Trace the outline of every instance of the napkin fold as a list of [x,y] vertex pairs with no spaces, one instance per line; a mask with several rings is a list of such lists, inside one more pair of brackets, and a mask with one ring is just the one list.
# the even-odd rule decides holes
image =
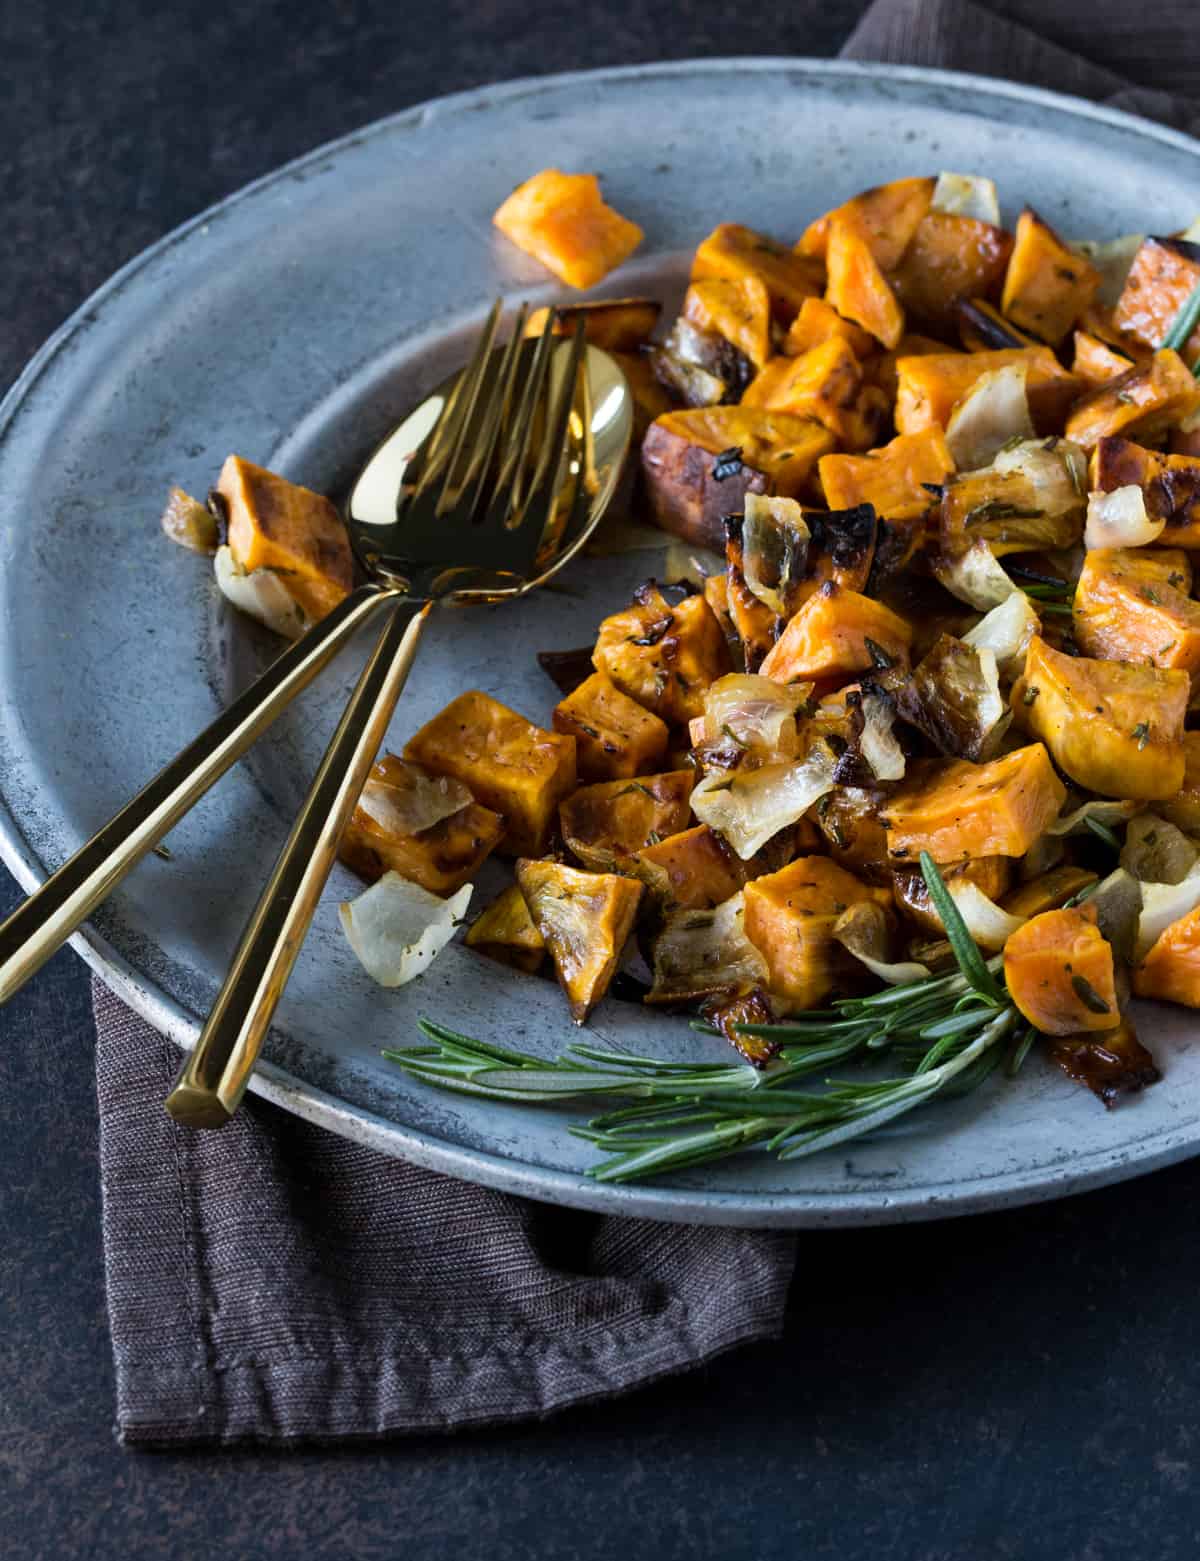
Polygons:
[[[254,1097],[219,1136],[179,1128],[161,1105],[178,1067],[179,1053],[97,981],[94,986],[107,1294],[116,1371],[118,1436],[128,1446],[357,1439],[509,1421],[616,1394],[701,1363],[738,1344],[779,1334],[796,1252],[794,1236],[688,1226],[562,1210],[448,1178],[337,1138]],[[1138,86],[1007,17],[964,0],[877,0],[842,49],[842,57],[922,64],[1011,78],[1099,100],[1197,132],[1200,110],[1186,99]],[[1025,7],[1060,36],[1087,35],[1104,21],[1096,2],[1062,1],[1054,8]],[[1194,0],[1159,0],[1152,30],[1163,39],[1196,39]]]

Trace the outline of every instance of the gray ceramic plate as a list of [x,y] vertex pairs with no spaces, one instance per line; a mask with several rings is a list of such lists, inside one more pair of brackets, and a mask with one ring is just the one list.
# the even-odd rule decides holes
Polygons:
[[[104,286],[31,363],[0,412],[0,850],[27,887],[64,859],[268,660],[273,647],[220,606],[206,566],[160,540],[156,522],[169,483],[202,493],[231,449],[328,491],[399,413],[453,365],[493,294],[552,298],[545,274],[496,235],[489,215],[510,187],[546,163],[601,171],[610,200],[646,228],[646,245],[608,291],[677,290],[691,247],[720,219],[793,236],[811,216],[869,183],[942,166],[994,175],[1010,204],[1028,200],[1069,235],[1176,229],[1200,207],[1200,146],[1178,134],[1104,109],[994,81],[907,69],[771,60],[691,63],[522,82],[447,99],[385,121],[278,171],[162,241]],[[456,1099],[415,1086],[378,1058],[381,1046],[411,1043],[418,1014],[552,1053],[570,1031],[554,986],[517,977],[455,946],[415,985],[384,994],[360,972],[336,925],[336,906],[356,885],[337,870],[290,985],[255,1088],[331,1130],[456,1175],[558,1202],[681,1220],[791,1226],[897,1221],[1052,1197],[1158,1166],[1200,1150],[1200,1057],[1186,1013],[1157,1011],[1146,1029],[1166,1075],[1163,1084],[1113,1114],[1035,1061],[1018,1081],[933,1110],[906,1132],[785,1167],[758,1154],[645,1188],[600,1187],[583,1176],[590,1152],[563,1132],[569,1114]],[[147,859],[77,941],[78,950],[134,1007],[182,1046],[191,1042],[364,652],[357,646],[172,835],[172,860]],[[657,560],[648,552],[576,568],[572,595],[547,595],[525,607],[444,620],[431,631],[393,730],[397,741],[462,688],[477,686],[544,721],[555,697],[534,663],[535,650],[577,646]],[[593,1037],[659,1050],[703,1045],[683,1024],[610,1000],[592,1022]]]

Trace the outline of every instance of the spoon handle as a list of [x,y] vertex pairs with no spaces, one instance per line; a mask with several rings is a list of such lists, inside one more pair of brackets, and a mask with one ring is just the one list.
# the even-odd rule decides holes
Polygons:
[[174,1119],[196,1128],[219,1128],[229,1121],[240,1102],[276,1006],[286,984],[336,856],[340,839],[353,811],[410,670],[428,612],[429,606],[393,611],[377,647],[361,675],[271,875],[248,922],[223,985],[195,1047],[186,1060],[165,1105]]
[[145,855],[253,743],[385,601],[398,599],[400,593],[377,585],[360,586],[302,638],[290,647],[245,691],[0,925],[0,1003],[7,1000],[29,979]]

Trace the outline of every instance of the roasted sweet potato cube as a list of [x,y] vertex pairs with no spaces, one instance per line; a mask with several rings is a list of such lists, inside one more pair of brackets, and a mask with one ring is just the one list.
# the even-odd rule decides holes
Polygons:
[[643,891],[642,885],[629,877],[581,871],[556,862],[521,859],[516,864],[517,881],[535,925],[549,951],[576,1024],[581,1024],[609,987],[633,924]]
[[1200,906],[1167,927],[1132,973],[1133,992],[1138,996],[1172,1002],[1191,1007],[1200,1007]]
[[1189,697],[1189,678],[1186,672],[1062,654],[1036,636],[1028,648],[1024,676],[1013,686],[1012,701],[1019,723],[1046,743],[1058,767],[1084,788],[1112,798],[1169,799],[1178,791],[1184,777],[1183,723]]
[[1200,731],[1184,731],[1185,768],[1183,781],[1175,796],[1161,803],[1158,810],[1164,818],[1186,832],[1191,833],[1200,832]]
[[466,944],[489,958],[532,974],[540,970],[545,954],[545,943],[532,918],[519,885],[514,883],[497,897],[472,924],[465,937]]
[[807,297],[820,295],[823,284],[823,268],[820,263],[796,253],[767,236],[737,224],[721,224],[701,242],[695,253],[691,275],[693,281],[714,277],[738,279],[748,275],[759,278],[767,287],[774,317],[784,326],[795,317]]
[[967,352],[1027,348],[1042,345],[1036,338],[1020,328],[991,303],[984,299],[959,299],[955,307],[955,316],[959,339]]
[[961,862],[987,856],[1021,857],[1057,816],[1066,798],[1066,789],[1056,775],[1046,748],[1039,741],[981,765],[961,760],[912,760],[905,777],[881,810],[881,820],[888,833],[888,855],[893,863],[916,862],[924,850],[939,864]]
[[[1112,314],[1112,323],[1118,331],[1151,348],[1160,347],[1181,309],[1200,282],[1200,246],[1178,239],[1147,236],[1140,245]],[[1185,345],[1183,355],[1190,364],[1200,353],[1200,330],[1198,326]]]
[[663,306],[658,300],[632,297],[628,298],[592,300],[573,304],[548,306],[533,311],[528,318],[524,334],[528,337],[540,337],[553,312],[552,333],[559,336],[572,336],[577,322],[583,321],[586,340],[591,344],[614,354],[633,355],[648,341],[658,321]]
[[905,319],[904,312],[862,232],[844,219],[835,219],[830,226],[826,256],[827,272],[826,301],[841,314],[868,332],[887,349],[895,348],[903,335]]
[[835,447],[835,437],[820,423],[810,418],[738,405],[707,407],[671,412],[657,419],[648,430],[641,451],[642,471],[654,520],[664,529],[693,544],[721,551],[724,545],[723,516],[741,510],[747,492],[800,496],[814,473],[818,459]]
[[545,169],[517,187],[495,212],[492,222],[518,247],[545,266],[568,285],[582,289],[594,286],[631,254],[644,237],[642,229],[605,204],[595,174],[567,174],[555,169]]
[[923,356],[944,356],[955,351],[948,343],[907,330],[894,350],[878,354],[864,363],[864,372],[869,382],[880,388],[886,399],[889,409],[894,405],[898,389],[897,364],[901,358]]
[[833,337],[845,339],[860,360],[868,357],[877,350],[877,343],[869,333],[851,321],[842,317],[830,304],[821,298],[813,297],[805,300],[788,330],[783,349],[787,355],[799,356]]
[[371,883],[390,870],[443,897],[450,896],[470,880],[504,835],[504,820],[497,813],[473,801],[424,828],[414,830],[401,826],[402,812],[388,803],[391,793],[401,800],[412,795],[412,782],[425,780],[419,768],[390,753],[376,764],[341,841],[338,854],[346,866]]
[[1004,968],[1007,991],[1024,1017],[1042,1034],[1057,1035],[1114,1030],[1120,1023],[1112,949],[1098,928],[1096,908],[1086,902],[1081,906],[1048,911],[1032,918],[1009,937],[1004,950]]
[[854,962],[833,938],[833,926],[848,906],[865,901],[887,906],[891,901],[888,889],[871,887],[824,856],[801,857],[778,872],[753,879],[745,888],[745,932],[766,962],[769,971],[768,988],[782,1013],[818,1007],[837,991],[844,990],[855,975]]
[[1075,405],[1065,423],[1065,436],[1090,451],[1103,436],[1120,434],[1151,441],[1162,436],[1166,430],[1200,408],[1200,388],[1180,355],[1169,348],[1156,352],[1148,364],[1133,367],[1123,375],[1089,394]]
[[1100,274],[1086,258],[1067,247],[1050,226],[1032,208],[1026,207],[1019,217],[1004,282],[1001,303],[1002,312],[1015,323],[1051,345],[1057,346],[1091,303],[1100,285]]
[[436,773],[454,776],[465,784],[478,800],[503,816],[506,825],[501,850],[512,855],[544,850],[556,820],[558,804],[574,787],[576,780],[575,738],[546,731],[481,691],[463,692],[413,736],[405,747],[405,757]]
[[1074,354],[1071,372],[1082,385],[1092,388],[1103,386],[1125,373],[1134,366],[1130,359],[1103,340],[1087,331],[1075,330],[1074,335]]
[[922,322],[939,335],[950,336],[954,332],[956,303],[962,298],[993,298],[998,295],[1013,243],[1005,230],[974,218],[931,210],[923,217],[898,263],[891,270],[891,284],[901,304],[914,319]]
[[709,684],[728,670],[728,649],[721,628],[703,596],[693,594],[672,606],[652,583],[640,589],[631,607],[602,620],[592,660],[598,671],[605,673],[617,687],[666,722],[683,724],[703,712],[704,694]]
[[661,910],[709,908],[724,903],[747,882],[749,864],[742,862],[720,836],[705,824],[683,830],[637,852],[623,870],[639,878]]
[[756,275],[749,273],[739,277],[711,277],[692,282],[684,298],[683,316],[702,330],[713,331],[735,346],[755,367],[762,368],[770,353],[771,306],[766,284]]
[[[1173,562],[1170,553],[1164,562],[1150,549],[1089,550],[1076,587],[1073,620],[1076,645],[1087,657],[1133,662],[1187,671],[1194,689],[1200,676],[1200,605],[1188,596],[1191,568]],[[1184,560],[1186,556],[1174,549],[1174,559]]]
[[936,181],[933,177],[918,176],[896,180],[864,191],[815,220],[808,228],[795,247],[802,254],[825,259],[832,224],[838,220],[857,228],[865,237],[879,266],[886,272],[896,266],[924,217],[929,213]]
[[871,504],[880,518],[896,521],[917,520],[936,502],[926,485],[941,485],[955,468],[941,428],[929,427],[916,434],[899,435],[885,446],[866,455],[833,454],[822,457],[818,464],[819,479],[830,510],[845,510],[863,504]]
[[321,619],[347,595],[353,583],[353,565],[348,536],[335,507],[326,498],[235,455],[227,457],[216,486],[228,509],[228,545],[235,561],[248,572],[261,569],[277,570],[286,588],[311,620]]
[[623,780],[609,781],[579,788],[560,805],[560,825],[565,844],[584,866],[595,871],[625,870],[627,860],[639,851],[683,830],[690,820],[690,795],[696,777],[694,770],[687,769]]
[[762,675],[784,683],[810,679],[845,679],[888,662],[903,662],[907,657],[914,633],[908,623],[881,602],[828,582],[809,598],[787,624],[783,633],[759,669]]
[[1025,364],[1027,371],[1027,393],[1033,422],[1040,433],[1061,433],[1063,417],[1080,389],[1074,378],[1061,366],[1048,346],[987,352],[928,354],[900,357],[896,363],[897,380],[895,422],[899,433],[911,434],[933,426],[945,429],[956,404],[963,399],[983,374],[1013,364]]
[[742,405],[815,419],[841,440],[849,432],[862,383],[862,370],[851,346],[842,337],[833,337],[799,357],[778,356],[769,360],[743,393]]
[[1200,457],[1178,454],[1164,455],[1121,436],[1102,437],[1093,450],[1089,465],[1091,488],[1106,492],[1129,485],[1142,487],[1147,511],[1151,518],[1165,520],[1167,528],[1160,539],[1165,546],[1189,549],[1200,548]]
[[1026,918],[1041,914],[1046,911],[1061,908],[1085,889],[1099,880],[1095,872],[1070,864],[1064,864],[1053,868],[1035,878],[1008,891],[1000,900],[1001,907],[1011,915]]
[[[897,909],[920,929],[934,936],[945,936],[945,927],[932,901],[923,875],[918,866],[906,866],[893,869],[893,892]],[[998,901],[1012,883],[1012,858],[997,855],[982,857],[944,868],[942,876],[949,887],[958,882],[972,882],[991,900]]]
[[555,731],[575,737],[577,748],[577,773],[583,781],[613,780],[655,770],[666,756],[670,731],[664,722],[624,693],[603,672],[595,672],[555,707],[551,721]]

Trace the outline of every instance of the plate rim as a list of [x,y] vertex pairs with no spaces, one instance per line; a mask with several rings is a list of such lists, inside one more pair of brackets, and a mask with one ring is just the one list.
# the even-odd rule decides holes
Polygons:
[[[1200,1153],[1200,1143],[1187,1128],[1162,1130],[1149,1153],[1099,1150],[1075,1172],[1005,1171],[1003,1189],[977,1184],[971,1191],[942,1198],[927,1191],[820,1194],[718,1191],[659,1184],[604,1184],[586,1176],[463,1146],[348,1103],[265,1061],[250,1079],[254,1093],[329,1131],[418,1165],[531,1198],[599,1212],[644,1216],[670,1222],[776,1228],[865,1226],[959,1216],[1055,1199],[1138,1176]],[[1044,88],[969,73],[918,66],[782,55],[754,55],[652,62],[515,78],[436,97],[372,121],[303,153],[226,195],[135,254],[89,294],[35,352],[0,401],[0,442],[5,438],[44,373],[64,347],[85,332],[97,310],[155,260],[242,202],[308,167],[408,124],[423,126],[440,117],[586,84],[665,77],[792,72],[834,80],[886,81],[977,93],[990,99],[1042,106],[1078,120],[1102,122],[1200,159],[1200,140],[1133,113]],[[98,977],[151,1026],[184,1051],[193,1043],[198,1025],[174,998],[145,979],[93,925],[87,922],[68,942]],[[0,791],[0,859],[28,894],[44,880],[47,870],[27,840],[9,798]]]

